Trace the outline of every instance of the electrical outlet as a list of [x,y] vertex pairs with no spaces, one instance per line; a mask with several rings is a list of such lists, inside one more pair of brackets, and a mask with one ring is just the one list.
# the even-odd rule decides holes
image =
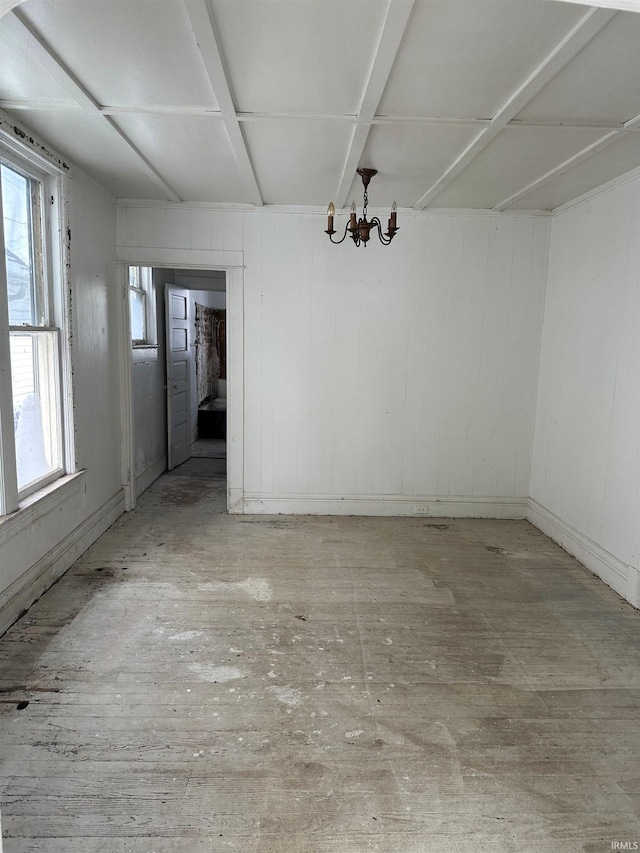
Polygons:
[[428,515],[429,513],[429,506],[427,505],[415,505],[414,508],[414,512],[415,514],[424,515]]

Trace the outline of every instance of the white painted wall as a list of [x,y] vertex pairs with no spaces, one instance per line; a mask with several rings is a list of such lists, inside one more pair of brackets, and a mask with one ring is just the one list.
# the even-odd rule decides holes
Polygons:
[[76,174],[71,180],[70,207],[70,274],[73,293],[73,377],[76,445],[78,464],[85,472],[59,502],[54,493],[39,504],[28,528],[23,528],[18,515],[0,523],[0,632],[87,548],[123,510],[120,443],[120,412],[118,350],[118,294],[115,265],[115,202],[109,195]]
[[157,348],[134,350],[132,374],[134,460],[135,492],[137,496],[143,491],[166,469],[167,460],[166,385],[166,352],[165,327],[164,284],[174,284],[174,271],[159,268],[153,270],[153,282],[156,306],[156,332]]
[[224,300],[225,280],[226,276],[224,271],[197,271],[198,274],[187,274],[183,271],[176,270],[175,281],[177,285],[189,289],[200,291],[208,291],[220,289],[218,292]]
[[219,309],[225,309],[226,305],[226,293],[223,291],[197,290],[191,290],[192,304],[196,303],[210,308]]
[[114,204],[111,198],[80,178],[73,177],[71,216],[71,269],[74,307],[73,378],[78,466],[87,470],[87,510],[93,511],[120,489],[122,484],[119,474],[120,454],[120,400],[118,358],[118,291],[115,278],[115,261],[113,249],[114,229]]
[[526,509],[549,222],[544,217],[487,215],[403,215],[399,235],[389,249],[373,243],[365,249],[331,245],[324,234],[325,218],[319,215],[265,211],[237,212],[187,208],[126,206],[119,209],[118,246],[243,251],[245,266],[244,310],[245,358],[245,508],[251,511],[414,512],[417,501],[436,514],[523,515]]
[[640,530],[640,402],[640,303],[640,178],[636,178],[553,217],[531,482],[532,520],[639,607],[638,560]]
[[196,291],[194,294],[194,301],[199,304],[204,305],[210,308],[224,310],[226,307],[226,291],[210,291]]

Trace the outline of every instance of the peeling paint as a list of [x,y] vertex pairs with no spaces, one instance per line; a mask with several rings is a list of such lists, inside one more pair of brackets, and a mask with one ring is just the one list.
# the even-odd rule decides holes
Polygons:
[[197,637],[202,636],[203,632],[199,630],[188,630],[179,632],[167,638],[171,641],[184,641],[193,639]]
[[224,683],[229,681],[246,677],[246,674],[238,668],[229,666],[219,666],[195,663],[188,666],[189,669],[195,676],[204,681]]
[[0,128],[11,131],[23,144],[28,145],[35,151],[50,162],[66,172],[70,172],[70,166],[53,152],[17,125],[12,125],[0,117]]
[[303,699],[301,692],[297,689],[286,687],[271,687],[267,689],[274,693],[277,700],[291,709],[299,707],[302,705]]
[[198,589],[201,591],[223,592],[235,589],[241,590],[249,595],[257,601],[270,601],[273,595],[273,591],[271,585],[265,578],[249,578],[240,582],[213,582],[198,584]]

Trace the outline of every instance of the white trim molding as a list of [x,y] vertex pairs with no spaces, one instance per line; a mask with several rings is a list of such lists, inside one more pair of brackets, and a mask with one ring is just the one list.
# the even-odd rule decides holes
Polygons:
[[170,201],[178,202],[182,200],[167,183],[160,174],[111,117],[102,113],[98,102],[81,81],[73,73],[20,10],[16,10],[5,15],[3,19],[3,25],[8,28],[17,43],[24,47],[39,64],[89,116],[101,118],[103,127],[107,127],[128,149],[130,154],[137,160],[137,164],[147,176]]
[[[123,401],[132,401],[132,375],[133,353],[131,345],[131,338],[128,277],[127,268],[119,262],[116,267],[116,279],[120,296],[116,303],[117,311],[119,338],[118,363],[121,397]],[[131,511],[135,506],[136,495],[133,471],[135,454],[134,450],[133,417],[133,406],[122,404],[120,414],[121,450],[121,479],[123,488],[125,511]]]
[[242,513],[244,496],[245,384],[244,380],[245,364],[244,323],[244,270],[242,266],[227,269],[226,294],[227,326],[227,457],[227,508],[230,513]]
[[[135,208],[155,208],[173,211],[210,210],[240,213],[272,213],[296,215],[304,214],[321,216],[326,221],[327,206],[309,205],[277,204],[266,203],[260,207],[231,203],[183,202],[179,204],[169,203],[163,200],[118,199],[117,204],[118,209]],[[398,207],[398,215],[403,217],[473,216],[512,217],[549,217],[553,215],[551,210],[535,210],[511,208],[499,211],[491,208],[427,208],[418,210],[411,207]],[[126,262],[126,253],[130,251],[137,252],[137,247],[118,246],[118,258]],[[388,212],[388,208],[369,205],[369,211],[380,215]],[[348,212],[349,204],[341,209]],[[188,249],[176,251],[201,251]],[[202,250],[210,254],[212,250]],[[225,250],[225,255],[232,254]]]
[[186,249],[174,248],[146,247],[127,247],[117,246],[116,251],[116,259],[119,263],[169,268],[193,268],[225,270],[243,266],[243,252],[239,251]]
[[8,515],[0,517],[0,548],[8,541],[14,537],[24,534],[42,519],[62,505],[71,498],[86,489],[85,479],[87,471],[83,470],[79,472],[61,477],[21,501],[18,510]]
[[124,511],[124,498],[121,489],[59,542],[24,573],[0,593],[0,636],[39,598],[50,588],[98,538],[111,526]]
[[212,15],[212,10],[206,0],[181,0],[193,35],[195,45],[199,53],[212,90],[220,109],[220,115],[225,127],[237,164],[240,174],[252,201],[258,206],[262,205],[262,197],[249,151],[239,123],[226,65],[221,46],[221,39]]
[[441,496],[417,497],[386,495],[382,496],[356,495],[345,497],[330,494],[304,495],[245,493],[242,511],[246,514],[283,514],[385,516],[515,519],[526,519],[528,499],[524,497],[466,496]]
[[414,4],[414,0],[390,0],[386,14],[361,101],[339,183],[335,196],[339,207],[344,207],[348,202],[349,192],[358,165],[363,154],[373,121],[398,53]]
[[591,7],[555,47],[543,61],[512,94],[492,118],[489,126],[482,129],[444,172],[421,197],[413,206],[417,209],[421,209],[431,204],[455,178],[465,170],[509,124],[522,110],[606,25],[617,12]]
[[[597,0],[597,2],[590,3],[590,5],[603,8],[610,8],[627,11],[640,12],[640,0]],[[568,2],[583,5],[585,0],[553,0],[553,2]]]
[[564,521],[531,497],[526,517],[531,523],[582,563],[590,571],[597,576],[635,607],[640,609],[640,572],[637,567],[625,563],[584,534]]
[[554,217],[560,216],[578,206],[598,197],[640,177],[640,166],[628,171],[609,181],[592,189],[557,207],[550,213]]

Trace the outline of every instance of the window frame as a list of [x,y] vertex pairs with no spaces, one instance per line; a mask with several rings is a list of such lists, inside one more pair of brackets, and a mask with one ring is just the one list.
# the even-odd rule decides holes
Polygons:
[[[77,472],[74,433],[71,352],[71,291],[69,273],[70,247],[69,212],[70,181],[62,170],[4,132],[0,132],[0,161],[13,170],[37,182],[39,189],[38,222],[32,221],[32,228],[40,249],[38,261],[41,267],[41,279],[37,286],[36,311],[37,325],[10,325],[4,227],[0,231],[0,362],[8,368],[0,370],[0,522],[21,508],[25,502],[31,505],[39,492],[48,493],[52,484]],[[12,333],[31,333],[35,338],[53,338],[52,391],[57,399],[58,417],[58,456],[59,466],[18,489],[10,352],[10,338]],[[2,200],[0,196],[0,214],[2,214]]]
[[[151,349],[157,349],[157,334],[155,290],[153,280],[153,268],[149,266],[129,264],[127,270],[128,297],[129,295],[128,307],[131,327],[131,292],[140,293],[144,298],[144,306],[143,310],[145,329],[145,336],[141,339],[135,339],[131,333],[131,345],[134,350]],[[139,286],[132,286],[131,281],[131,269],[138,269]]]

